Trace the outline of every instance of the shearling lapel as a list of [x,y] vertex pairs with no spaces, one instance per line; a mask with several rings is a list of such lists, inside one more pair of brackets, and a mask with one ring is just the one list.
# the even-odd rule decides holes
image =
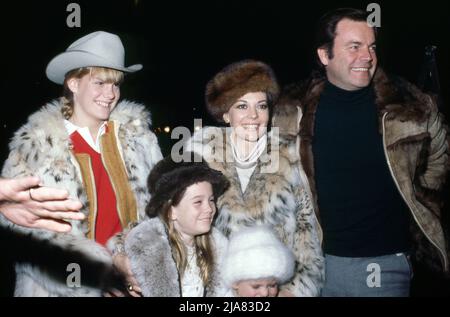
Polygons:
[[399,143],[407,141],[419,141],[429,136],[427,130],[426,124],[430,109],[428,105],[431,101],[429,97],[421,92],[413,85],[400,78],[394,77],[389,78],[382,70],[378,70],[374,83],[374,88],[376,96],[376,104],[378,109],[379,121],[379,130],[382,134],[383,124],[383,117],[385,117],[384,122],[385,127],[384,132],[384,138],[388,149]]
[[103,160],[105,168],[107,171],[117,199],[117,212],[123,228],[136,221],[137,221],[137,207],[136,198],[131,188],[128,178],[127,172],[119,152],[118,143],[116,137],[116,127],[114,121],[108,121],[108,130],[101,138],[101,144]]
[[[381,121],[385,113],[389,113],[387,120],[395,118],[402,122],[411,121],[416,123],[426,121],[429,113],[429,107],[426,106],[430,101],[428,96],[424,94],[413,85],[398,77],[388,77],[383,69],[379,68],[376,73],[373,82],[374,89],[376,98],[375,102],[377,107],[381,134]],[[319,79],[311,79],[307,85],[302,85],[305,89],[298,94],[301,99],[301,106],[303,115],[300,126],[300,137],[307,139],[312,139],[314,135],[314,129],[315,115],[319,101],[325,85],[325,78]]]

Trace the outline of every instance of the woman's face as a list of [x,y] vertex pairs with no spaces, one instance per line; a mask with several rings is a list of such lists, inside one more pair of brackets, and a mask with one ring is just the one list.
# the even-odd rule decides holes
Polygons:
[[276,280],[272,278],[264,279],[246,280],[240,281],[233,284],[233,288],[237,296],[242,297],[276,297],[278,294],[278,285]]
[[210,231],[212,223],[216,210],[212,187],[209,182],[204,181],[192,185],[187,188],[183,197],[177,206],[171,206],[171,220],[173,220],[175,229],[179,232],[184,242],[192,241],[193,237],[204,234]]
[[269,111],[266,93],[262,92],[251,92],[253,93],[248,93],[239,98],[223,116],[224,121],[229,124],[233,128],[233,132],[238,139],[247,141],[248,142],[256,142],[266,131],[269,119]]
[[94,74],[88,74],[80,78],[72,78],[68,80],[68,88],[72,91],[74,98],[74,114],[77,118],[78,124],[89,125],[93,123],[98,123],[100,124],[109,119],[110,114],[116,105],[120,96],[120,88],[118,84],[106,82],[98,76]]

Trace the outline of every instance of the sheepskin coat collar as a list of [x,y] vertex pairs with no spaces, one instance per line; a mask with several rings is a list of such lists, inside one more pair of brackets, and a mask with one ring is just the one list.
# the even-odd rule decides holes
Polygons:
[[[436,193],[444,182],[448,157],[445,130],[442,124],[442,116],[438,113],[436,105],[430,96],[423,93],[415,86],[400,78],[387,75],[382,69],[378,69],[373,80],[379,123],[379,132],[383,137],[386,153],[393,178],[412,214],[411,232],[414,242],[414,252],[417,260],[425,262],[434,270],[448,271],[447,245],[440,219],[440,211]],[[301,161],[307,176],[314,199],[316,213],[318,212],[312,145],[314,134],[315,115],[321,94],[327,81],[323,78],[313,78],[287,87],[275,108],[273,125],[280,128],[282,134],[299,136]],[[301,116],[300,125],[298,120]]]
[[[36,175],[40,177],[44,185],[68,190],[70,197],[79,199],[83,205],[82,211],[89,219],[89,212],[87,198],[78,164],[71,150],[71,141],[64,125],[64,119],[61,113],[61,103],[56,100],[47,104],[29,117],[28,122],[21,127],[15,134],[9,146],[10,154],[3,167],[2,176],[10,178],[31,175]],[[151,169],[162,157],[156,137],[149,129],[150,122],[150,114],[143,105],[128,101],[120,101],[112,113],[110,119],[115,121],[119,151],[128,176],[128,180],[137,202],[137,209],[143,219],[144,211],[149,198],[146,186],[146,179]],[[57,245],[63,249],[80,249],[88,254],[92,254],[91,250],[104,249],[86,238],[88,230],[87,220],[83,221],[71,221],[72,227],[70,234],[60,234],[42,230],[24,228],[13,224],[3,219],[2,224],[17,232],[27,234],[32,238],[45,244]],[[50,275],[30,264],[17,264],[16,270],[18,274],[16,289],[16,295],[30,296],[40,289],[39,294],[62,295],[72,294],[74,289],[68,290],[65,284],[54,280]],[[101,257],[96,255],[92,258],[103,258],[109,261],[107,253]],[[20,252],[30,252],[24,249]]]
[[223,173],[230,182],[230,186],[217,202],[218,213],[214,225],[227,236],[235,231],[258,224],[266,224],[272,226],[278,234],[280,239],[292,250],[296,258],[296,268],[294,278],[282,287],[296,296],[318,296],[323,282],[324,266],[320,242],[318,225],[311,202],[310,196],[305,188],[299,171],[300,167],[295,145],[295,137],[279,137],[275,134],[269,132],[267,144],[267,149],[258,160],[245,191],[242,190],[232,153],[231,141],[227,134],[230,130],[214,127],[205,127],[195,133],[186,148],[203,156],[211,167]]
[[[131,269],[136,279],[142,290],[142,294],[146,297],[179,297],[182,295],[180,278],[172,252],[168,236],[167,229],[159,218],[148,218],[131,230],[127,235],[125,243],[125,251],[130,261]],[[230,294],[230,290],[225,287],[221,277],[221,271],[222,263],[228,242],[226,238],[216,229],[212,228],[210,237],[212,242],[215,262],[211,279],[205,290],[206,297],[219,297]]]

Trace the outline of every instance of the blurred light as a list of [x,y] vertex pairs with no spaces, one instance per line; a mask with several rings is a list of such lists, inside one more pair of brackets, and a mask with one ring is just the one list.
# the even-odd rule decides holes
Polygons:
[[171,127],[167,126],[165,127],[164,128],[164,132],[169,133],[170,132],[170,128]]
[[195,131],[199,131],[201,128],[201,126],[195,126],[194,130],[195,128]]

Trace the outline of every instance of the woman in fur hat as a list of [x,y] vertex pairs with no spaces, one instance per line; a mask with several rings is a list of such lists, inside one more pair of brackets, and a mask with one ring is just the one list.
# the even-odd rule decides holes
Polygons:
[[223,280],[228,287],[232,288],[235,296],[240,297],[276,297],[279,291],[278,287],[291,279],[294,273],[295,258],[291,250],[284,244],[279,239],[270,227],[256,225],[236,232],[231,236],[224,259],[223,270]]
[[[128,101],[119,101],[121,84],[125,72],[134,72],[141,69],[143,65],[124,66],[124,47],[119,37],[115,34],[99,31],[87,35],[72,43],[65,51],[51,60],[47,67],[47,78],[64,87],[63,97],[50,102],[29,117],[28,122],[16,132],[10,144],[11,151],[2,171],[3,177],[15,177],[31,175],[38,175],[43,185],[67,190],[71,197],[79,199],[83,205],[81,211],[87,218],[83,221],[70,221],[72,227],[69,234],[60,234],[47,231],[16,226],[1,217],[0,222],[21,234],[27,235],[36,241],[35,246],[47,249],[55,248],[62,250],[61,256],[68,255],[66,260],[51,258],[50,263],[66,263],[63,265],[38,265],[31,260],[15,265],[17,274],[15,296],[96,296],[101,294],[99,286],[86,278],[87,271],[101,268],[111,269],[112,259],[104,246],[110,238],[141,218],[149,198],[146,189],[146,177],[151,169],[162,157],[155,135],[149,130],[150,116],[144,105]],[[71,287],[66,284],[68,263],[80,263],[81,258],[93,261],[92,265],[85,265],[80,268],[83,277],[81,287]],[[91,276],[103,277],[103,272],[95,271]],[[26,254],[30,250],[22,249]]]
[[228,184],[226,178],[219,172],[212,169],[204,162],[199,162],[188,156],[192,160],[176,162],[169,156],[157,164],[150,174],[148,180],[148,188],[152,197],[146,209],[149,218],[145,220],[127,234],[125,242],[125,250],[131,264],[131,268],[144,296],[159,297],[178,297],[225,296],[227,291],[220,279],[220,263],[227,244],[227,239],[216,229],[210,227],[216,212],[215,200],[222,195]]
[[245,60],[227,66],[210,80],[206,88],[206,103],[208,111],[219,124],[227,124],[230,128],[206,127],[196,132],[186,147],[202,155],[212,168],[222,172],[230,182],[230,187],[218,201],[217,206],[219,211],[215,226],[227,236],[240,229],[258,224],[269,224],[273,226],[280,238],[293,252],[296,258],[296,267],[293,279],[281,286],[280,296],[318,296],[323,283],[324,265],[319,237],[318,224],[311,202],[311,196],[305,182],[294,139],[278,135],[276,128],[267,133],[273,105],[279,95],[279,87],[273,72],[269,66],[261,62],[250,60]]

